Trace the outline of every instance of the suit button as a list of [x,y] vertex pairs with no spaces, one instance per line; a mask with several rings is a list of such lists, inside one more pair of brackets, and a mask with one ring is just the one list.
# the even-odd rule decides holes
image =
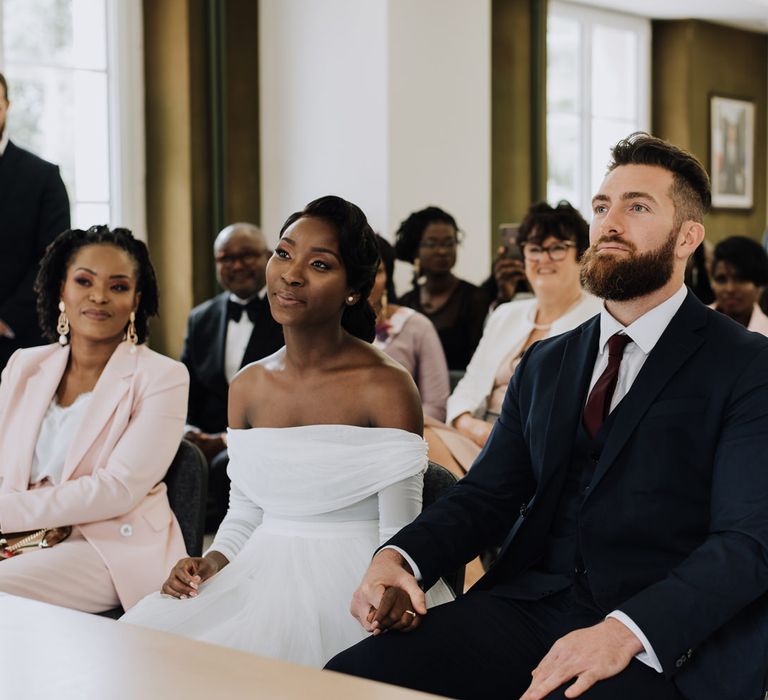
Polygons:
[[578,565],[574,567],[574,574],[578,576],[586,574],[587,572],[586,568]]
[[676,660],[675,665],[677,669],[681,668],[688,659],[688,658],[685,654]]
[[133,531],[132,527],[130,524],[126,523],[121,525],[120,530],[120,534],[125,537],[128,537],[132,535]]

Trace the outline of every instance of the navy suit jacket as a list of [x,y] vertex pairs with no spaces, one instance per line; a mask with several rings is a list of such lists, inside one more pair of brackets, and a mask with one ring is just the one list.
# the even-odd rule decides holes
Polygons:
[[[228,383],[224,371],[225,343],[228,320],[226,310],[229,293],[224,292],[192,309],[188,321],[187,332],[180,360],[187,366],[190,376],[190,387],[187,422],[206,432],[213,433],[224,431],[227,426]],[[284,345],[282,327],[272,318],[267,298],[261,301],[254,324],[254,328],[244,354],[240,367],[270,355]]]
[[[603,613],[621,609],[643,630],[665,670],[686,697],[696,700],[750,700],[763,696],[768,665],[768,469],[768,337],[751,333],[724,316],[705,307],[690,292],[650,354],[627,395],[616,408],[612,426],[579,510],[578,539],[591,594]],[[523,358],[509,386],[500,417],[469,475],[388,543],[401,547],[415,559],[427,588],[442,574],[473,558],[488,543],[503,542],[497,562],[477,585],[505,596],[505,588],[540,558],[564,481],[596,357],[599,335],[599,316],[572,331],[533,346]]]
[[4,154],[0,159],[0,318],[10,326],[16,335],[16,347],[40,344],[43,340],[38,325],[33,286],[39,264],[47,246],[57,235],[70,227],[70,212],[68,196],[57,166],[43,160],[9,141]]

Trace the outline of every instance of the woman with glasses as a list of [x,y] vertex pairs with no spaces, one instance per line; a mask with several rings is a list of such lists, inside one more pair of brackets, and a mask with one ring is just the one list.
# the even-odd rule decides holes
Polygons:
[[449,370],[464,371],[480,339],[490,300],[485,292],[476,286],[455,276],[452,271],[456,263],[457,248],[460,240],[458,225],[452,216],[438,207],[431,206],[412,214],[402,222],[396,234],[395,250],[398,259],[414,264],[414,285],[412,290],[399,299],[399,304],[412,308],[428,317],[436,328],[446,356]]
[[467,471],[483,446],[499,413],[506,389],[514,371],[524,352],[534,343],[570,330],[600,311],[601,301],[581,290],[579,260],[589,244],[587,224],[578,211],[567,202],[561,201],[555,208],[544,202],[533,205],[522,222],[516,239],[523,252],[526,277],[535,296],[529,299],[509,302],[498,307],[490,316],[483,335],[464,376],[447,401],[447,426],[429,422],[425,436],[430,446],[430,458],[461,474]]
[[711,307],[727,315],[750,330],[768,335],[768,317],[762,311],[757,303],[763,288],[768,282],[768,255],[765,250],[758,242],[744,236],[733,236],[720,242],[715,246],[712,267],[711,283],[715,296],[715,301]]

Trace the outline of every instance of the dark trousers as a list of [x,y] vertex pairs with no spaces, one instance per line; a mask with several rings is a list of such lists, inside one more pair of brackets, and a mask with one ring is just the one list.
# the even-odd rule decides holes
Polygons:
[[[410,633],[389,633],[369,638],[334,657],[327,665],[327,669],[455,698],[519,698],[530,684],[532,671],[557,639],[574,630],[596,624],[604,618],[594,608],[579,601],[571,589],[541,600],[521,601],[500,597],[487,591],[471,591],[453,602],[429,610],[418,629]],[[580,697],[586,700],[678,700],[682,698],[671,681],[635,659],[620,675],[598,683]],[[548,696],[548,700],[562,699],[570,681]]]

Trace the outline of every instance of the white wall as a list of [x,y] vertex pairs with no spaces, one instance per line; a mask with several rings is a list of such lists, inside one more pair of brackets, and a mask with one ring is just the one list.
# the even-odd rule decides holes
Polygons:
[[386,0],[261,0],[259,16],[262,198],[262,226],[271,243],[276,241],[280,227],[289,214],[300,209],[314,198],[328,194],[336,194],[356,203],[367,213],[374,228],[386,219],[387,191]]
[[[391,240],[397,226],[410,212],[434,203],[452,213],[467,234],[456,271],[461,276],[476,282],[485,278],[490,268],[490,0],[262,0],[260,7],[260,80],[262,164],[262,226],[272,241],[285,217],[319,195],[332,193],[346,197],[361,206],[375,229]],[[401,268],[396,278],[403,292],[410,274]]]
[[[465,234],[464,243],[458,254],[457,275],[478,283],[486,278],[490,270],[490,175],[491,37],[490,0],[391,0],[389,4],[389,101],[390,191],[389,196],[390,236],[408,213],[435,204],[452,214]],[[404,289],[399,272],[398,289]]]

